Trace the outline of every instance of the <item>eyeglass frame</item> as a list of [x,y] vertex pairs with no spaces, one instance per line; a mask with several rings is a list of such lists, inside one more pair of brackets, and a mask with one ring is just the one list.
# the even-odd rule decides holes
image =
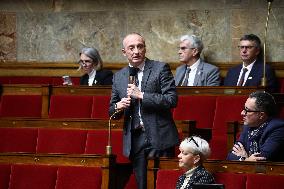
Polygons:
[[242,46],[238,45],[238,48],[241,50],[245,49],[246,51],[246,49],[250,50],[254,47],[257,47],[253,45],[246,46],[240,45]]
[[185,47],[177,47],[177,49],[183,51],[191,49],[195,49],[197,48],[189,47],[191,48]]
[[95,62],[92,60],[79,60],[78,63],[82,65],[92,64]]
[[264,112],[260,110],[251,110],[244,106],[242,112],[243,110],[246,116],[248,114],[246,113],[255,112]]

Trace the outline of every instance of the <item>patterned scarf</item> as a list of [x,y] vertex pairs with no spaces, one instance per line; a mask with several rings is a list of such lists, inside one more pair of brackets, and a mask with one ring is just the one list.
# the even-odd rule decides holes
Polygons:
[[264,130],[268,124],[268,122],[264,122],[261,126],[255,129],[249,130],[248,133],[249,149],[249,151],[248,156],[249,156],[255,153],[260,153],[259,142],[261,137]]

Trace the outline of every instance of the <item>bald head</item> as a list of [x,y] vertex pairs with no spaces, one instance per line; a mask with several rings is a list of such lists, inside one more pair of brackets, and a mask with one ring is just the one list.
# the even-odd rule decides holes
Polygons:
[[137,40],[135,39],[139,39],[142,43],[143,41],[144,47],[145,45],[145,41],[143,37],[138,33],[132,33],[127,35],[126,35],[123,40],[123,48],[125,48],[128,43],[134,39]]
[[132,66],[136,67],[143,63],[145,59],[146,48],[144,39],[140,34],[136,33],[131,33],[126,36],[123,41],[123,46],[122,51],[124,56],[127,57],[127,58],[129,62]]

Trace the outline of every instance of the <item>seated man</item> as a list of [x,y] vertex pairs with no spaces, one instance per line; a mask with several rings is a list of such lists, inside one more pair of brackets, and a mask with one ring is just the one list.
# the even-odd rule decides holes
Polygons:
[[276,103],[272,95],[266,92],[261,91],[257,91],[250,94],[241,113],[243,117],[244,125],[243,129],[238,142],[235,143],[232,150],[228,155],[227,160],[254,161],[258,161],[262,160],[273,161],[284,161],[284,121],[279,119],[273,118],[276,115],[277,111]]
[[180,152],[178,156],[179,160],[179,167],[183,168],[186,172],[182,175],[179,178],[176,185],[176,189],[191,189],[195,183],[204,184],[211,184],[215,182],[213,177],[202,165],[205,160],[209,157],[210,153],[210,149],[209,145],[207,141],[201,138],[196,136],[191,136],[193,137],[187,138],[182,141],[179,148]]
[[[259,38],[253,34],[245,35],[240,39],[239,47],[240,53],[240,57],[243,63],[234,67],[229,69],[227,74],[224,80],[224,86],[261,86],[261,80],[263,76],[263,59],[261,51],[261,42]],[[274,92],[277,88],[275,74],[273,69],[266,63],[266,77],[267,83],[266,85],[268,90]]]
[[179,66],[176,70],[175,82],[176,86],[220,86],[220,76],[219,69],[215,66],[204,62],[200,57],[201,53],[203,49],[203,44],[201,40],[194,35],[190,36],[186,35],[181,37],[180,47],[178,52],[180,61],[184,65]]

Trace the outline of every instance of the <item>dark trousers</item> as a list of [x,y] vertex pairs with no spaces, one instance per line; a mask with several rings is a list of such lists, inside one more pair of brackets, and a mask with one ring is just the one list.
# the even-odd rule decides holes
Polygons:
[[156,149],[153,148],[148,141],[146,135],[145,137],[145,132],[141,131],[136,132],[138,133],[132,133],[132,146],[130,158],[135,176],[138,188],[139,189],[147,189],[147,158],[168,157],[173,157],[174,155],[174,147],[168,148],[164,150],[160,150]]

